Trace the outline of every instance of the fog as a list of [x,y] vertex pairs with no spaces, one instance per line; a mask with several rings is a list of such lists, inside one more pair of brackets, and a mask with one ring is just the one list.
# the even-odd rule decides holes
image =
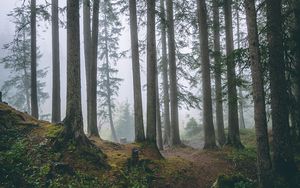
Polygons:
[[[125,27],[120,38],[120,51],[128,50],[127,56],[121,59],[117,62],[116,67],[119,71],[117,76],[123,79],[116,102],[117,106],[121,103],[128,101],[131,106],[131,110],[133,107],[133,96],[132,71],[130,55],[130,35],[127,15],[122,15],[121,20],[124,27]],[[46,83],[45,91],[50,95],[49,99],[41,106],[40,111],[41,114],[51,114],[52,78],[52,52],[51,47],[52,43],[51,30],[51,22],[37,22],[37,44],[43,56],[38,60],[39,68],[43,68],[47,67],[48,73],[44,80]],[[0,44],[1,48],[0,53],[0,58],[3,58],[8,52],[2,49],[3,45],[12,41],[15,27],[11,20],[7,15],[14,8],[21,5],[23,1],[18,0],[4,1],[2,0],[0,8],[0,23],[1,27],[0,32]],[[61,99],[62,117],[65,117],[66,99],[66,31],[64,28],[60,28],[60,52],[61,74]],[[81,77],[82,99],[82,105],[84,120],[86,123],[86,101],[85,72],[83,48],[83,38],[81,35]],[[182,129],[188,117],[194,117],[200,121],[201,115],[201,111],[196,109],[190,109],[188,110],[183,108],[179,110],[179,116],[180,128]],[[141,78],[142,86],[146,85],[146,65],[145,56],[141,56]],[[0,88],[4,81],[8,79],[9,73],[1,64],[0,71],[1,75],[0,80]],[[146,92],[144,88],[142,92],[144,115],[146,112]],[[59,6],[63,8],[66,4],[66,1],[59,1]],[[37,4],[41,4],[46,1],[41,0],[37,0]],[[138,37],[141,39],[145,38],[145,34],[142,34]],[[66,20],[61,13],[59,19]],[[80,25],[82,35],[82,16],[81,18]],[[108,129],[108,126],[104,126],[103,129]],[[82,8],[80,13],[82,14]]]

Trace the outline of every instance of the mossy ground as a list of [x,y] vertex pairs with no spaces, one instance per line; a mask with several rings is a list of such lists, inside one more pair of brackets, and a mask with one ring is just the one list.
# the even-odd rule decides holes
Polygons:
[[[163,157],[145,143],[140,145],[135,143],[123,145],[105,141],[95,137],[90,137],[93,147],[83,147],[79,148],[70,142],[68,143],[63,151],[54,150],[51,144],[53,140],[57,138],[63,129],[63,125],[56,125],[43,121],[39,121],[24,113],[19,112],[9,106],[0,103],[0,187],[106,187],[110,188],[135,187],[139,188],[148,187],[187,187],[192,188],[211,187],[214,183],[220,187],[220,182],[226,183],[230,183],[234,182],[234,187],[255,187],[256,177],[256,170],[255,135],[253,130],[241,130],[241,137],[243,144],[247,147],[243,150],[235,150],[231,148],[224,148],[217,150],[206,151],[195,149],[188,147],[168,148],[162,152]],[[130,162],[131,152],[133,148],[139,149],[139,162],[133,166]],[[296,160],[298,167],[300,164],[300,153],[297,153]],[[99,158],[103,160],[99,162]]]

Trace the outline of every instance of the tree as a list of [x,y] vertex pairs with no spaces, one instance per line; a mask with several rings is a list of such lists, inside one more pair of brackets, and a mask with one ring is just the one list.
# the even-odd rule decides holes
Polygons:
[[209,52],[208,49],[209,49],[208,42],[208,34],[207,15],[206,4],[205,0],[199,0],[197,1],[198,13],[198,21],[199,25],[201,56],[200,54],[202,65],[202,79],[203,101],[203,121],[205,138],[204,149],[211,149],[216,148],[215,134],[213,122],[212,107],[211,91],[210,68]]
[[36,118],[40,117],[39,116],[38,109],[37,88],[37,71],[36,52],[37,48],[36,50],[36,0],[31,0],[31,14],[30,18],[31,28],[31,115]]
[[134,113],[135,135],[135,141],[137,142],[141,142],[145,140],[145,135],[144,131],[143,118],[142,99],[141,92],[140,69],[139,56],[138,37],[137,26],[136,3],[136,0],[129,0],[130,21],[131,41],[132,63],[133,80],[134,96]]
[[227,143],[225,144],[238,148],[243,148],[243,145],[241,144],[239,132],[238,116],[237,103],[237,95],[236,82],[235,63],[233,58],[232,55],[234,48],[233,42],[232,19],[232,10],[231,6],[232,4],[232,0],[224,0],[224,5],[225,23],[226,45],[226,57],[227,55],[226,62],[227,66],[228,96],[228,134]]
[[175,43],[174,30],[173,9],[173,1],[171,0],[166,0],[167,6],[166,5],[167,16],[167,20],[168,28],[167,26],[168,40],[168,53],[169,51],[168,57],[169,65],[170,87],[170,99],[171,117],[170,122],[171,126],[170,128],[171,132],[170,136],[171,140],[170,145],[177,145],[181,144],[179,132],[178,111],[178,100],[177,95],[178,97],[177,84],[176,68],[175,49]]
[[157,69],[156,62],[156,50],[155,29],[155,1],[147,1],[147,123],[146,140],[150,143],[156,144],[156,108],[156,73]]
[[200,126],[195,119],[196,118],[191,117],[193,118],[190,118],[186,125],[185,129],[186,133],[186,136],[190,137],[195,135],[199,134],[202,130]]
[[97,67],[98,53],[99,23],[99,7],[100,1],[98,0],[94,0],[93,3],[93,9],[92,30],[92,34],[91,38],[92,40],[91,44],[92,48],[92,54],[90,69],[90,97],[89,95],[90,101],[90,121],[89,119],[90,126],[89,124],[90,130],[90,135],[98,137],[100,137],[99,132],[97,125]]
[[114,102],[114,98],[118,93],[120,83],[122,79],[116,77],[115,75],[119,70],[114,69],[111,64],[116,63],[119,58],[123,56],[123,53],[118,52],[119,46],[119,37],[122,30],[121,22],[119,20],[115,6],[113,2],[106,0],[101,3],[101,10],[100,12],[102,20],[100,20],[100,24],[101,29],[99,35],[99,43],[98,47],[100,52],[99,57],[102,64],[99,68],[98,90],[98,94],[100,101],[99,107],[101,107],[100,114],[104,119],[108,118],[112,133],[112,137],[115,142],[119,141],[118,140],[115,130],[113,119],[113,111],[115,107]]
[[[79,0],[68,0],[67,3],[67,101],[66,116],[64,120],[64,129],[62,135],[65,141],[74,140],[76,145],[88,145],[91,143],[87,138],[84,133],[83,128],[82,107],[81,102],[80,65],[80,41],[79,18]],[[59,144],[65,144],[64,142]],[[59,141],[55,142],[58,143]]]
[[167,49],[166,26],[167,25],[166,21],[165,10],[165,0],[160,0],[160,24],[161,34],[162,52],[161,63],[163,68],[162,72],[163,76],[163,113],[164,137],[164,144],[170,145],[170,112],[169,85],[168,68]]
[[[244,111],[243,97],[242,86],[239,86],[238,89],[238,102],[239,120],[239,124],[240,128],[245,128],[245,123],[243,109]],[[237,41],[238,49],[240,49],[241,36],[240,29],[240,23],[239,8],[237,4],[236,7],[236,15],[237,33]],[[238,58],[238,63],[239,63],[238,67],[240,72],[242,73],[242,69],[241,65],[240,58]]]
[[60,70],[59,49],[59,35],[58,14],[58,0],[52,0],[52,67],[53,71],[52,78],[52,122],[56,123],[61,121],[61,108],[60,89]]
[[156,79],[156,133],[157,133],[156,137],[158,149],[163,150],[163,145],[162,130],[161,115],[160,104],[159,87],[158,76],[158,72],[157,70]]
[[269,59],[270,77],[271,95],[272,121],[273,143],[273,161],[275,173],[282,175],[292,174],[296,169],[294,161],[292,148],[291,146],[290,133],[288,112],[287,101],[288,99],[287,94],[287,90],[285,74],[285,66],[283,50],[282,29],[282,19],[281,10],[282,0],[276,1],[267,0],[267,31],[268,39]]
[[300,29],[300,1],[298,0],[294,0],[294,6],[295,24],[296,26],[294,34],[296,41],[296,62],[295,69],[294,69],[296,73],[295,76],[295,89],[296,107],[296,126],[298,130],[298,141],[300,141],[300,35],[299,37]]
[[88,131],[88,135],[93,136],[99,137],[99,132],[97,126],[97,54],[99,23],[99,0],[94,0],[93,5],[92,30],[91,27],[91,4],[90,0],[84,0],[83,5],[83,12],[84,46],[85,61],[86,75],[87,97],[87,113]]
[[219,5],[218,0],[213,0],[213,30],[214,50],[214,64],[215,70],[214,68],[215,78],[215,85],[216,105],[216,114],[217,134],[217,139],[220,146],[224,145],[226,141],[224,128],[223,109],[223,105],[222,84],[222,76],[221,78],[222,70],[221,58],[220,43],[220,31],[219,10]]
[[127,101],[126,103],[121,105],[119,111],[119,116],[116,121],[116,132],[119,136],[121,138],[123,137],[127,139],[128,141],[133,142],[135,138],[134,127],[134,118],[132,113],[130,109],[130,105]]
[[[31,43],[30,28],[30,24],[29,26],[30,21],[29,16],[27,11],[24,11],[26,7],[22,6],[14,9],[9,15],[13,20],[14,25],[15,23],[15,33],[14,40],[7,44],[5,44],[3,48],[9,51],[9,54],[0,60],[0,63],[4,63],[4,68],[10,70],[10,79],[6,80],[3,85],[1,89],[3,92],[3,96],[8,103],[16,107],[20,110],[28,112],[31,112],[31,94],[30,96],[31,89],[30,85],[31,63],[31,51],[30,47]],[[46,83],[40,80],[45,77],[47,73],[47,69],[37,69],[37,76],[38,80],[37,84],[38,104],[41,105],[49,97],[48,93],[43,91],[45,87]],[[37,59],[41,58],[41,54],[37,46]]]
[[263,78],[262,67],[259,46],[258,32],[257,25],[256,17],[255,0],[245,0],[244,3],[246,12],[246,16],[248,33],[248,37],[249,49],[251,65],[251,71],[253,87],[254,110],[255,128],[256,134],[257,156],[257,166],[258,174],[259,186],[265,188],[269,187],[273,187],[272,174],[272,167],[270,155],[269,146],[267,127],[266,113],[265,104],[265,98]]
[[92,53],[91,38],[91,23],[90,18],[91,20],[90,11],[90,0],[84,0],[83,3],[83,26],[84,46],[84,51],[86,75],[86,79],[87,99],[87,125],[88,135],[90,135],[90,125],[91,108],[90,95],[91,89],[90,91],[91,85],[90,75],[91,65],[91,60],[92,56],[91,51]]

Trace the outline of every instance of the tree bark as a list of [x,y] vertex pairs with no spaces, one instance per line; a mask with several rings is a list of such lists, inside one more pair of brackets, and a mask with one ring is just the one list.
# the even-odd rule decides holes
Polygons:
[[156,137],[157,141],[157,145],[159,150],[163,150],[163,143],[162,134],[161,121],[160,104],[159,87],[158,77],[158,73],[157,72],[156,79],[156,118],[157,116],[156,121],[156,127],[157,133]]
[[37,69],[36,46],[36,0],[31,0],[31,18],[30,16],[31,24],[31,115],[36,118],[39,118],[38,108],[37,89]]
[[59,51],[59,33],[58,12],[58,0],[52,0],[52,69],[53,67],[52,81],[52,123],[56,123],[61,121],[61,107],[60,88],[60,61],[59,56],[60,58]]
[[205,0],[198,0],[197,2],[198,16],[198,21],[200,37],[200,43],[202,70],[202,79],[203,101],[203,122],[205,138],[204,149],[212,149],[216,148],[215,134],[213,122],[212,108],[211,89],[210,67],[208,40],[208,34],[207,15],[206,4]]
[[142,99],[141,92],[140,70],[139,55],[138,38],[137,25],[136,4],[136,0],[129,0],[130,20],[131,43],[132,61],[133,82],[134,100],[134,111],[135,133],[135,141],[137,142],[141,142],[145,140],[144,126],[143,119]]
[[178,101],[177,80],[176,69],[175,48],[175,43],[174,30],[173,9],[173,1],[171,0],[166,0],[167,4],[167,20],[168,26],[167,30],[168,36],[168,49],[169,55],[168,59],[169,63],[170,88],[170,97],[171,117],[170,138],[170,145],[172,146],[181,144],[179,132],[178,107]]
[[250,56],[253,93],[254,105],[254,111],[255,127],[256,135],[257,157],[257,166],[259,187],[264,188],[273,188],[272,167],[270,155],[268,136],[267,123],[266,117],[265,98],[262,68],[260,57],[259,43],[258,34],[256,14],[255,4],[255,0],[245,0],[246,19],[247,23],[248,35],[249,50]]
[[89,119],[90,135],[93,136],[100,137],[99,132],[97,125],[97,69],[98,49],[98,43],[99,23],[99,6],[100,0],[94,0],[93,4],[93,8],[92,29],[92,39],[91,43],[92,49],[92,56],[90,70],[90,97],[89,95],[90,101],[90,121]]
[[65,140],[75,140],[77,145],[85,145],[90,143],[84,133],[83,128],[82,108],[81,101],[81,96],[80,59],[80,40],[79,17],[79,0],[68,0],[67,3],[67,101],[66,116],[64,120],[64,127],[63,136]]
[[289,118],[287,102],[288,100],[287,89],[287,85],[285,75],[285,66],[283,50],[282,25],[282,19],[281,10],[282,2],[281,0],[275,1],[267,0],[267,33],[269,53],[270,80],[271,92],[272,123],[273,139],[273,161],[275,173],[279,175],[285,175],[292,174],[296,169],[295,165],[294,160],[290,137]]
[[232,0],[224,0],[224,5],[225,23],[226,45],[226,52],[227,60],[226,58],[227,68],[228,91],[228,132],[227,145],[232,146],[236,148],[243,148],[243,145],[241,144],[239,131],[238,116],[237,94],[236,83],[236,79],[235,64],[234,60],[232,56],[232,53],[234,49],[233,41],[232,18]]
[[[240,85],[238,88],[238,94],[239,98],[238,103],[239,119],[239,124],[240,128],[245,129],[245,124],[243,110],[243,97],[242,88]],[[240,19],[238,7],[236,9],[236,14],[237,14],[236,18],[237,24],[237,41],[238,49],[240,49]],[[239,59],[238,62],[238,67],[241,74],[242,74],[242,72],[241,63]]]
[[86,80],[87,100],[87,134],[91,136],[91,100],[91,75],[92,55],[91,26],[90,4],[90,0],[84,0],[83,3],[83,26],[84,46],[85,63],[86,75]]
[[166,29],[166,25],[165,6],[165,0],[160,0],[160,13],[161,23],[160,27],[161,31],[162,54],[162,59],[161,61],[163,69],[163,96],[164,114],[163,118],[164,126],[164,144],[169,145],[170,143],[170,109],[169,88],[168,67],[167,50],[167,46]]
[[30,113],[31,111],[31,105],[30,100],[31,96],[29,91],[30,91],[31,88],[30,87],[29,80],[30,76],[27,70],[26,63],[27,65],[26,60],[26,47],[25,43],[26,39],[26,34],[24,29],[22,35],[23,41],[22,48],[23,58],[22,56],[23,60],[23,63],[22,61],[23,65],[24,75],[25,78],[23,82],[24,84],[25,89],[26,103],[27,109],[27,113]]
[[147,141],[156,145],[156,90],[156,73],[157,69],[156,62],[156,51],[155,30],[155,1],[147,1],[147,124],[146,139]]
[[105,40],[105,51],[106,69],[106,82],[107,98],[107,102],[109,114],[109,120],[112,136],[112,138],[114,142],[118,142],[118,139],[116,133],[112,116],[112,105],[111,96],[110,79],[110,74],[109,70],[110,66],[109,64],[108,43],[107,38],[108,40],[107,21],[108,23],[106,14],[104,20]]
[[300,29],[300,1],[298,0],[294,0],[294,12],[296,23],[295,33],[294,35],[296,39],[296,60],[295,73],[296,71],[295,80],[295,95],[294,93],[296,100],[296,109],[295,114],[296,120],[295,118],[297,133],[298,131],[298,140],[300,143],[300,35],[299,37]]
[[217,134],[217,139],[220,146],[222,146],[225,144],[226,140],[224,128],[223,109],[223,104],[222,83],[222,76],[221,78],[222,72],[221,58],[220,43],[220,36],[219,5],[218,0],[213,0],[213,22],[214,48],[214,52],[215,72],[215,83],[216,103],[216,114]]

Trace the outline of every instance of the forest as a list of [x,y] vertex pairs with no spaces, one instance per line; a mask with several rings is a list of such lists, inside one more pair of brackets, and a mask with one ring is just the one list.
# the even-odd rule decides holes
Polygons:
[[295,188],[300,186],[300,0],[12,0],[0,1],[0,187],[19,187],[132,188]]

